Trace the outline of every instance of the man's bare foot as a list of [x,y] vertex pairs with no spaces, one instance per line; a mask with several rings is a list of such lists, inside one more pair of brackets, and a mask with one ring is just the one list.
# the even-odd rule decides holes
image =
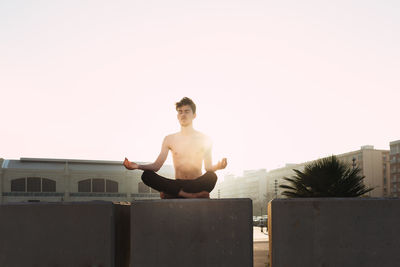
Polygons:
[[209,199],[210,198],[209,193],[210,192],[205,191],[201,191],[203,192],[196,193],[198,198],[208,198]]
[[163,192],[160,192],[160,198],[163,199],[174,199],[179,198],[179,197],[167,194]]
[[196,193],[189,193],[185,192],[182,190],[181,189],[178,195],[185,198],[210,198],[209,196],[209,192],[205,191],[200,192]]

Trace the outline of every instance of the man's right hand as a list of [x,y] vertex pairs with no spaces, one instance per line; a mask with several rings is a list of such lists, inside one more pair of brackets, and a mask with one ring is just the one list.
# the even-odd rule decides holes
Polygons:
[[132,162],[130,162],[126,157],[123,163],[123,165],[124,165],[126,169],[133,170],[140,168],[138,167],[140,166],[136,163]]
[[227,158],[223,158],[222,160],[217,163],[217,170],[225,169],[227,165]]

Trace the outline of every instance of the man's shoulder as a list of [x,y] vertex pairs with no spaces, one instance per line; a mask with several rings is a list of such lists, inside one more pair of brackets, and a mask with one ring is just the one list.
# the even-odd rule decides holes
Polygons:
[[169,143],[173,142],[176,138],[178,134],[179,133],[171,133],[173,134],[169,134],[165,136],[164,141],[164,142]]
[[196,135],[197,135],[202,138],[205,139],[210,139],[207,135],[202,132],[196,130]]
[[178,132],[174,133],[172,133],[167,135],[166,137],[165,135],[165,139],[170,139],[175,137],[180,133]]

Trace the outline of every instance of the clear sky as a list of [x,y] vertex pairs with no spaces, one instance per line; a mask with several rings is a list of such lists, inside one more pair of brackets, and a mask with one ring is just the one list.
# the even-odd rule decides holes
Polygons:
[[400,139],[399,101],[400,93],[400,1],[359,0],[332,1],[318,0],[285,0],[281,1],[255,0],[169,0],[103,1],[99,0],[37,1],[3,0],[0,4],[0,158],[15,159],[22,157],[35,157],[122,160],[126,156],[133,161],[153,161],[159,153],[163,136],[180,130],[173,104],[184,96],[192,98],[199,108],[195,128],[209,135],[214,140],[214,159],[228,157],[228,172],[240,173],[244,169],[264,168],[273,169],[288,163],[298,163],[329,155],[348,152],[369,144],[381,149],[389,149],[389,142]]

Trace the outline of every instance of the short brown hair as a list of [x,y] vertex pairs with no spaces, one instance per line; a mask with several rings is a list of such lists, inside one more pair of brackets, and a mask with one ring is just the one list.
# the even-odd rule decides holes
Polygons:
[[196,112],[196,106],[194,102],[189,98],[187,97],[185,97],[180,100],[180,101],[176,103],[176,110],[181,107],[186,105],[190,106],[193,112],[194,115]]

